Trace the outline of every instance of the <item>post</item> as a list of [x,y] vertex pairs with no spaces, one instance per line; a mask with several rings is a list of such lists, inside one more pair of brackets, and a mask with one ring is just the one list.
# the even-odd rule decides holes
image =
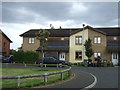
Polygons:
[[20,88],[20,76],[18,76],[18,88]]
[[71,70],[69,70],[68,73],[69,76],[71,76]]
[[26,69],[26,65],[25,63],[25,67]]
[[59,67],[57,63],[57,69],[58,71],[58,67]]
[[46,65],[45,63],[45,67],[46,69]]
[[83,33],[82,40],[82,44],[83,48],[82,53],[82,59],[84,63],[84,28],[85,24],[83,24],[83,31],[82,35]]
[[61,72],[61,79],[62,81],[64,77],[63,76],[63,72]]
[[48,74],[46,73],[45,73],[44,78],[44,84],[45,86],[47,82],[47,78]]
[[42,58],[42,64],[41,67],[43,71],[43,61],[44,57],[43,46],[42,47],[42,55],[43,53]]

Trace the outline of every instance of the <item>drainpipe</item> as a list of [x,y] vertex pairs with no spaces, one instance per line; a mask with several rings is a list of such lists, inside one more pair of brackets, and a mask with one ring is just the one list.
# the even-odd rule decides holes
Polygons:
[[83,49],[82,54],[82,59],[84,63],[84,30],[85,24],[83,24],[83,31],[82,35],[83,33],[82,40]]

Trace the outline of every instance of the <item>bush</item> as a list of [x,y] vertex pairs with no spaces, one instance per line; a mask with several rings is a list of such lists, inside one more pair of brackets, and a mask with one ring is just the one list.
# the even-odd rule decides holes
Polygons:
[[17,51],[13,53],[11,54],[13,54],[13,58],[15,62],[20,63],[34,63],[38,58],[38,53],[31,51],[25,51],[27,52],[20,50]]

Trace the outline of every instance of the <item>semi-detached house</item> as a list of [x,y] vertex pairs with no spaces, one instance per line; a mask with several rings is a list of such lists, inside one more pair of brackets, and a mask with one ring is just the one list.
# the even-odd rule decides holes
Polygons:
[[[85,49],[84,44],[85,42],[89,37],[92,41],[92,46],[94,53],[94,54],[91,58],[94,62],[94,57],[95,59],[98,55],[99,56],[103,59],[107,59],[109,62],[113,62],[114,65],[117,64],[120,59],[120,39],[119,28],[117,27],[98,28],[95,28],[88,26],[87,26],[83,28],[69,28],[51,29],[45,29],[48,30],[50,33],[50,37],[48,38],[47,45],[44,56],[47,57],[54,57],[60,60],[65,60],[68,62],[75,63],[79,62],[83,62],[84,59],[88,59],[87,58],[85,54]],[[40,32],[39,31],[39,29],[32,29],[20,35],[23,39],[22,50],[27,51],[32,51],[39,52],[40,57],[41,55],[41,48],[39,40],[36,39],[36,33]]]

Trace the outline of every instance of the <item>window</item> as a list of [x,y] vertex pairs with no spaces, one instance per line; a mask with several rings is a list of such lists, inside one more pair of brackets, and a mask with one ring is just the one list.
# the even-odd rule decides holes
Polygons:
[[113,53],[113,59],[117,59],[117,53]]
[[83,44],[82,43],[82,37],[81,36],[77,36],[75,39],[76,46],[77,45]]
[[117,40],[117,37],[113,37],[113,40]]
[[98,43],[101,43],[101,39],[102,38],[98,37]]
[[94,43],[97,43],[97,38],[95,36],[94,41]]
[[75,53],[76,55],[76,59],[82,59],[82,51],[78,51],[80,52],[76,51]]
[[61,38],[61,40],[64,40],[64,38]]
[[29,38],[29,43],[34,43],[34,38]]
[[94,43],[96,43],[100,44],[101,42],[101,37],[94,37]]
[[94,53],[94,57],[97,58],[99,56],[101,56],[101,53],[97,52],[99,53]]

